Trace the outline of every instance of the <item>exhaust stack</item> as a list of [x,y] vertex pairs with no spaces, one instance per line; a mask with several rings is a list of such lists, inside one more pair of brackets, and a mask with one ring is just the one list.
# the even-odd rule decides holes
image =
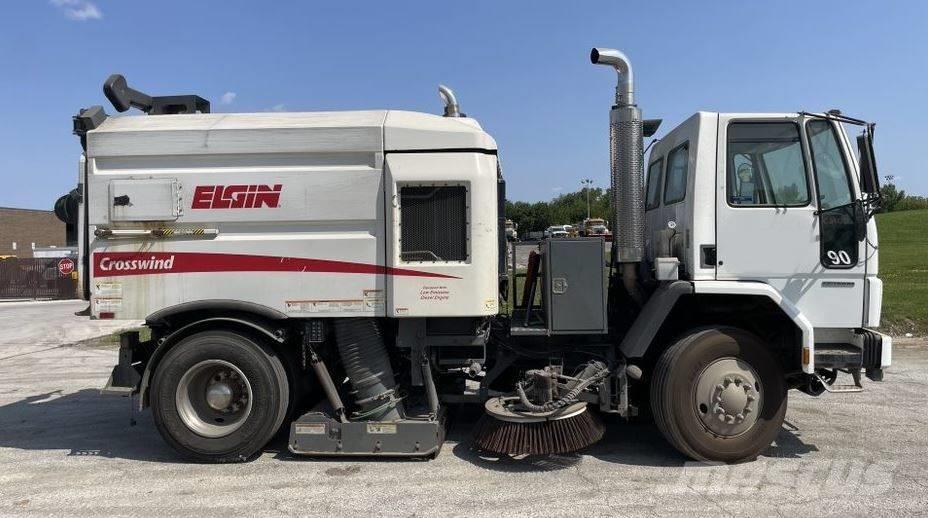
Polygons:
[[591,63],[613,67],[618,75],[615,104],[610,111],[610,152],[612,201],[614,217],[614,237],[611,261],[623,264],[622,273],[626,286],[634,297],[638,289],[632,289],[635,285],[636,263],[640,263],[644,256],[645,227],[644,222],[643,163],[643,127],[640,109],[635,105],[634,96],[633,69],[628,58],[618,50],[603,48],[593,48],[591,52]]
[[463,117],[464,115],[460,111],[458,102],[454,93],[450,88],[444,85],[439,85],[438,89],[440,97],[445,105],[444,110],[444,117]]

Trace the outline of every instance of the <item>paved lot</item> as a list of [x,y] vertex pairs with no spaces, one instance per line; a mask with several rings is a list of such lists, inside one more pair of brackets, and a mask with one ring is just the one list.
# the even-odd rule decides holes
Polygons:
[[528,258],[531,251],[538,249],[539,244],[536,242],[521,242],[517,243],[510,243],[510,246],[508,250],[507,260],[507,264],[511,266],[512,260],[512,251],[514,247],[516,251],[516,268],[521,269],[526,268],[528,264]]
[[[775,515],[923,515],[928,503],[928,346],[916,339],[896,349],[896,363],[883,384],[868,383],[865,394],[813,398],[792,393],[786,425],[775,443],[759,461],[733,467],[688,465],[646,424],[610,424],[606,439],[582,455],[506,460],[480,458],[469,449],[467,416],[459,416],[442,453],[435,461],[344,460],[328,461],[293,458],[279,440],[255,463],[222,466],[182,464],[158,436],[149,413],[134,414],[128,400],[97,395],[116,359],[116,350],[68,344],[107,330],[69,315],[83,306],[74,302],[42,305],[0,305],[0,515],[254,515],[527,516],[531,515],[742,516]],[[79,330],[64,330],[72,322],[81,322]]]

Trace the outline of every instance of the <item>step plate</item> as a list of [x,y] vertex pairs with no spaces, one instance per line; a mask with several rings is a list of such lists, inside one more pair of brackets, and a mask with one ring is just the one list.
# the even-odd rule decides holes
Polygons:
[[445,439],[445,421],[443,412],[437,420],[404,420],[392,422],[362,421],[342,423],[321,412],[308,412],[292,423],[289,442],[289,450],[294,454],[314,456],[380,456],[403,457],[435,457],[439,452]]
[[863,351],[861,348],[851,344],[816,344],[814,358],[816,368],[861,368],[863,365]]

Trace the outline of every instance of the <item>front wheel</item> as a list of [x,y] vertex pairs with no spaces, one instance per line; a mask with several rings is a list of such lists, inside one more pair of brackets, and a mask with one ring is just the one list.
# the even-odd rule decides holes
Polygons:
[[248,336],[227,331],[205,331],[187,337],[168,351],[156,368],[152,382],[151,403],[155,424],[166,441],[181,453],[194,460],[209,462],[237,462],[253,458],[278,430],[284,419],[289,403],[289,388],[284,368],[277,356],[261,342]]
[[658,361],[651,384],[651,404],[657,426],[672,445],[687,456],[702,461],[738,462],[753,459],[772,443],[781,428],[787,405],[786,387],[780,365],[759,339],[746,331],[729,327],[716,327],[697,331],[682,338],[664,352]]

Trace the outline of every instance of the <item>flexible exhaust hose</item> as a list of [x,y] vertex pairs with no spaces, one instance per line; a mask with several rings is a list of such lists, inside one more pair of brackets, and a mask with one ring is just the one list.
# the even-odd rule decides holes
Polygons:
[[366,418],[389,421],[402,419],[404,414],[401,399],[397,396],[394,375],[379,324],[374,318],[350,318],[348,319],[334,319],[334,328],[337,346],[345,371],[352,387],[356,403],[361,409],[354,414],[356,418]]

